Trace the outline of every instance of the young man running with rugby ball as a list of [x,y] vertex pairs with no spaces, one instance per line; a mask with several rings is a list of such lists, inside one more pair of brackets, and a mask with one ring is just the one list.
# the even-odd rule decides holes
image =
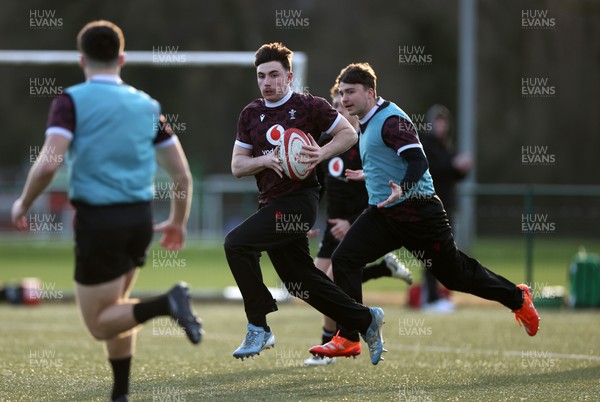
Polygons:
[[[378,308],[369,308],[353,300],[329,279],[325,274],[315,267],[309,252],[307,233],[316,220],[319,191],[318,182],[313,171],[309,177],[301,181],[294,181],[285,176],[277,156],[274,152],[284,131],[289,128],[297,128],[318,138],[322,132],[333,135],[333,140],[322,148],[312,139],[313,145],[304,147],[303,153],[312,168],[321,162],[350,148],[357,140],[356,132],[348,122],[322,98],[292,91],[292,52],[281,43],[271,43],[260,46],[255,56],[257,80],[262,97],[248,104],[242,111],[239,118],[236,138],[232,154],[232,172],[236,177],[255,176],[260,193],[258,210],[226,235],[224,243],[226,257],[235,280],[241,292],[248,321],[246,338],[232,356],[243,360],[275,345],[275,337],[265,318],[267,314],[277,310],[277,305],[262,278],[260,263],[261,252],[266,251],[276,271],[290,293],[302,299],[325,315],[362,334],[369,347],[372,363],[377,364],[383,351],[381,328],[383,321],[383,311]],[[291,220],[301,223],[302,230],[278,230],[278,220]]]

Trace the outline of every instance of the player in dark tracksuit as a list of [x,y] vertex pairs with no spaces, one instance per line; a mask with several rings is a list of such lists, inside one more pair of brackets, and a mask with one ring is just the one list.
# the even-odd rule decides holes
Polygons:
[[[400,247],[404,247],[429,266],[434,275],[449,289],[462,291],[499,302],[513,311],[519,324],[524,326],[529,336],[535,336],[539,327],[539,317],[532,303],[530,290],[525,284],[517,285],[489,270],[480,263],[457,249],[443,205],[436,195],[426,159],[415,126],[405,112],[396,105],[377,96],[375,71],[367,63],[350,64],[337,77],[343,104],[350,114],[358,116],[360,124],[360,148],[363,172],[345,172],[348,178],[365,179],[369,198],[369,208],[356,220],[333,255],[333,268],[335,282],[357,301],[362,301],[361,271],[364,264]],[[342,324],[340,332],[329,344],[312,347],[311,353],[330,357],[343,356],[348,348],[352,348],[359,342],[356,334]]]
[[[316,170],[320,182],[324,184],[321,191],[325,196],[327,207],[327,224],[315,260],[315,266],[333,279],[333,273],[331,267],[331,256],[351,225],[368,206],[368,196],[364,183],[347,179],[345,173],[346,169],[357,170],[362,169],[358,142],[349,149],[335,157],[321,163]],[[387,276],[402,279],[411,285],[412,277],[410,272],[394,253],[387,253],[381,261],[364,267],[362,277],[363,283],[369,280]],[[359,123],[354,116],[350,116],[343,107],[337,86],[331,89],[332,106],[357,128]],[[335,334],[336,323],[328,317],[324,315],[321,344],[329,342]],[[308,366],[315,366],[331,364],[335,362],[335,358],[312,356],[303,362]],[[323,134],[319,141],[319,145],[323,146],[331,140],[331,135]]]
[[259,261],[261,252],[266,251],[283,283],[291,294],[300,298],[338,322],[361,333],[370,347],[372,363],[377,365],[383,348],[381,333],[383,314],[382,309],[371,309],[354,301],[312,263],[306,234],[316,221],[319,187],[314,171],[304,181],[293,181],[284,175],[278,158],[274,152],[285,129],[297,128],[318,138],[322,132],[332,134],[333,140],[322,149],[314,141],[312,146],[303,147],[304,154],[313,168],[320,162],[344,151],[356,142],[356,133],[350,124],[322,98],[293,92],[290,87],[293,76],[291,70],[291,51],[278,42],[262,46],[256,53],[257,80],[263,97],[252,102],[244,108],[239,117],[237,134],[232,156],[232,173],[238,177],[255,175],[259,192],[259,210],[227,234],[224,244],[227,261],[243,297],[248,323],[247,337],[233,355],[242,360],[274,345],[275,339],[266,320],[266,314],[278,310],[275,301],[263,281]]

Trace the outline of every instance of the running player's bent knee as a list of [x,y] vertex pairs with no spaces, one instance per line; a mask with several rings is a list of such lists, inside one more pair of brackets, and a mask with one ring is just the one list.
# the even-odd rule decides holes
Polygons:
[[342,256],[338,255],[334,252],[332,256],[332,271],[335,279],[336,274],[342,274],[353,270],[361,267],[353,267],[350,260]]
[[247,228],[245,231],[242,226],[238,226],[230,231],[225,237],[223,245],[226,252],[231,251],[235,252],[236,251],[242,250],[244,251],[249,248],[249,243],[251,243],[253,239],[253,235],[249,234]]
[[115,335],[114,334],[110,334],[105,330],[102,328],[98,326],[88,326],[88,330],[89,332],[95,339],[99,341],[103,341],[111,338]]
[[239,243],[235,238],[235,233],[231,232],[226,235],[226,236],[224,240],[223,246],[226,253],[234,251],[235,249],[239,247]]

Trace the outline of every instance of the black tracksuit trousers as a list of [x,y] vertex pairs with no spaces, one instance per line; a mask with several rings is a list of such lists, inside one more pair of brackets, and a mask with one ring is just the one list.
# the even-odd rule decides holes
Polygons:
[[[391,251],[404,247],[423,263],[443,285],[449,289],[473,294],[486,299],[497,301],[513,310],[521,307],[523,300],[522,291],[511,282],[487,269],[476,260],[457,249],[444,208],[439,198],[435,196],[428,199],[406,201],[388,208],[368,207],[356,220],[332,256],[334,280],[348,295],[358,302],[362,303],[362,267]],[[358,340],[358,334],[338,324],[341,329],[340,335],[352,340]]]
[[364,333],[370,324],[372,319],[368,307],[358,303],[332,281],[322,272],[315,267],[309,249],[306,233],[315,223],[318,203],[318,191],[310,189],[295,192],[260,206],[259,210],[227,234],[224,243],[226,257],[233,275],[243,297],[246,314],[250,323],[260,322],[269,313],[277,310],[276,303],[263,280],[259,260],[262,251],[266,251],[283,283],[291,294],[302,299],[322,313],[330,317],[345,327]]

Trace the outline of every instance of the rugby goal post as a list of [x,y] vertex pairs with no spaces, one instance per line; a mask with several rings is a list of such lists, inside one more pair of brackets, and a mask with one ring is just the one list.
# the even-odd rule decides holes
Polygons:
[[[233,67],[254,67],[255,52],[251,51],[181,51],[177,48],[160,47],[151,51],[126,51],[126,65],[157,67],[205,67],[210,66]],[[225,194],[244,194],[250,192],[256,192],[256,186],[253,180],[238,180],[226,175],[214,175],[214,177],[208,176],[204,180],[207,185],[203,186],[202,197],[201,224],[197,208],[193,208],[190,218],[191,229],[206,237],[223,237],[224,219],[223,201]],[[0,65],[76,65],[79,61],[80,53],[76,51],[52,50],[0,50]],[[305,92],[308,88],[306,84],[307,64],[307,55],[303,52],[294,52],[292,61],[294,76],[292,87],[296,92]]]
[[[126,51],[126,64],[131,65],[182,67],[225,66],[254,67],[254,52],[242,51],[194,51],[184,52],[176,49],[177,54],[168,59],[160,58],[160,52],[171,51],[168,49],[158,51]],[[80,53],[76,51],[44,50],[0,50],[0,64],[19,64],[66,65],[78,63]],[[303,52],[294,52],[293,59],[293,69],[294,75],[293,88],[302,92],[302,88],[306,88],[307,55]]]

